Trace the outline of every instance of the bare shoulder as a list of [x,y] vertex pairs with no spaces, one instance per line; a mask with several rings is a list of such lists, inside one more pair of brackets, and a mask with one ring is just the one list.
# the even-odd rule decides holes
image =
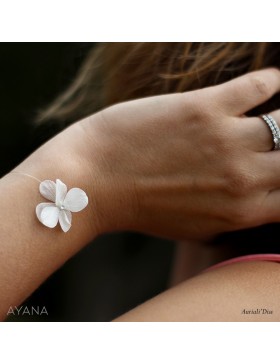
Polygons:
[[280,286],[279,282],[280,276],[280,264],[272,262],[259,261],[257,262],[246,262],[236,263],[203,273],[178,285],[171,289],[164,292],[117,319],[117,321],[280,321]]

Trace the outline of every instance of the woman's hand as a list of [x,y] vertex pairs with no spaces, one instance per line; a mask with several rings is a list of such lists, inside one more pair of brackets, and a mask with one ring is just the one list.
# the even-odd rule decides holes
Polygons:
[[[103,232],[122,229],[134,230],[163,236],[169,238],[191,238],[204,239],[219,233],[276,221],[280,221],[280,152],[272,151],[273,143],[270,130],[262,119],[254,117],[243,117],[246,112],[269,99],[280,90],[280,72],[276,69],[267,69],[246,75],[221,85],[191,92],[146,98],[120,104],[108,108],[99,113],[80,122],[91,145],[89,158],[94,164],[93,194],[98,222],[98,232]],[[280,122],[280,111],[270,113]]]
[[[246,111],[270,98],[280,87],[280,72],[276,70],[266,70],[253,73],[219,86],[193,92],[148,98],[116,105],[74,124],[42,146],[15,169],[22,174],[11,173],[0,179],[1,208],[0,213],[0,319],[4,319],[10,306],[19,304],[44,281],[47,277],[100,233],[122,229],[133,230],[160,235],[169,238],[207,238],[221,232],[280,220],[280,152],[270,151],[273,145],[270,129],[260,118],[241,117]],[[42,225],[36,217],[35,208],[42,200],[37,179],[42,180],[60,178],[69,188],[78,187],[87,192],[89,199],[88,207],[74,216],[71,228],[66,234],[59,228],[50,229]],[[280,111],[272,113],[276,120],[280,120]]]

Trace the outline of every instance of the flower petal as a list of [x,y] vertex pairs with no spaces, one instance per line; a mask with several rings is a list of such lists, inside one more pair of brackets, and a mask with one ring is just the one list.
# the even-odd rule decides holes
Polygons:
[[67,187],[61,180],[57,179],[56,180],[56,198],[55,202],[58,206],[62,205],[62,204],[67,192]]
[[57,207],[53,205],[54,206],[48,206],[44,207],[42,211],[40,216],[40,220],[42,223],[44,225],[50,228],[54,228],[57,225],[59,216],[59,211],[60,211]]
[[72,220],[72,215],[70,211],[66,210],[61,210],[59,213],[59,222],[61,227],[64,232],[66,232],[70,229]]
[[50,206],[55,206],[55,204],[53,203],[41,203],[37,205],[36,208],[36,212],[37,218],[38,218],[40,222],[42,222],[41,219],[41,214],[44,208]]
[[41,182],[39,188],[41,195],[47,199],[53,202],[55,202],[56,190],[56,185],[54,181],[48,180],[44,180],[46,181]]
[[87,206],[88,202],[88,198],[86,194],[82,189],[78,188],[73,188],[68,191],[68,192],[63,203],[65,209],[69,210],[72,212],[78,212],[82,210]]

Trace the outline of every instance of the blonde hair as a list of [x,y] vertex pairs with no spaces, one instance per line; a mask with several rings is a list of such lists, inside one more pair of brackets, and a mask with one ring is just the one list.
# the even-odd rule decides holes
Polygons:
[[142,97],[167,93],[187,91],[221,83],[242,74],[268,66],[280,66],[280,48],[278,44],[272,43],[100,43],[91,50],[73,82],[66,91],[59,96],[53,103],[39,114],[38,121],[41,122],[53,119],[65,124],[78,120],[102,108],[115,103]]

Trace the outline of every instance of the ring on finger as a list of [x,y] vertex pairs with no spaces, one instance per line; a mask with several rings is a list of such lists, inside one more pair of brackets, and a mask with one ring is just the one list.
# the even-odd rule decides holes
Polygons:
[[280,148],[280,130],[278,126],[276,121],[274,120],[272,116],[268,114],[263,114],[265,115],[261,115],[262,120],[264,120],[266,124],[267,124],[271,131],[274,144],[273,150],[279,150]]

